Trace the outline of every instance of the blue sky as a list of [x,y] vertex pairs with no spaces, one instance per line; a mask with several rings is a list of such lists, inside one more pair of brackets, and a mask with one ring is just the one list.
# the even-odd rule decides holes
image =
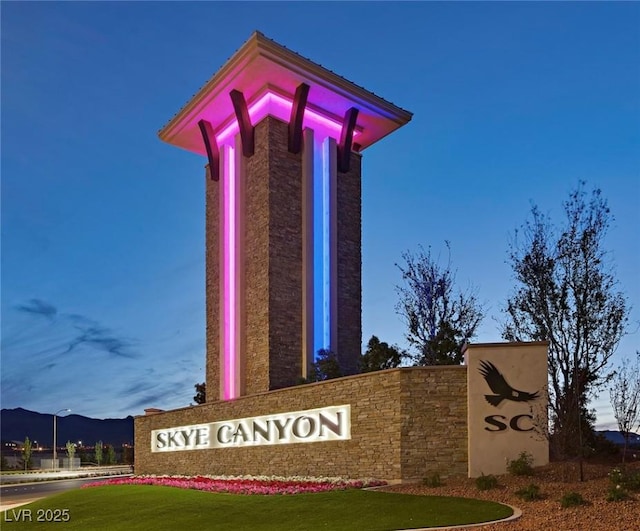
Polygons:
[[[506,259],[510,235],[527,219],[532,202],[560,223],[563,201],[580,180],[602,189],[615,218],[606,242],[622,289],[632,306],[630,333],[640,321],[640,35],[640,3],[149,3],[59,3],[2,2],[2,296],[1,405],[50,412],[67,407],[84,416],[109,417],[141,414],[145,407],[175,408],[191,403],[194,383],[204,381],[204,158],[162,143],[156,133],[256,29],[290,48],[414,113],[410,124],[363,152],[363,343],[374,333],[382,340],[405,347],[404,326],[395,311],[401,254],[422,245],[446,256],[445,240],[450,241],[459,286],[474,285],[488,310],[476,342],[500,341],[501,310],[514,284]],[[616,356],[630,355],[640,347],[638,331],[624,339]],[[613,423],[606,392],[597,403],[601,428]]]

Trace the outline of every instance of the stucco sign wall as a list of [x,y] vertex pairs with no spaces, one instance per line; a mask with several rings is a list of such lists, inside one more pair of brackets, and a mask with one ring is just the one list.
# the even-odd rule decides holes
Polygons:
[[548,464],[547,377],[547,359],[548,343],[544,342],[525,343],[480,344],[468,346],[465,355],[468,383],[468,477],[477,477],[483,474],[504,474],[509,460],[517,459],[523,451],[533,456],[535,467]]

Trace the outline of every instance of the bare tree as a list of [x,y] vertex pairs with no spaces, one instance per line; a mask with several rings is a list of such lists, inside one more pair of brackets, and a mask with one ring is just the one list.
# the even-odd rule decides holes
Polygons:
[[629,441],[630,435],[634,428],[640,429],[640,351],[636,351],[636,358],[633,364],[627,359],[623,360],[619,369],[614,376],[610,390],[610,398],[616,420],[618,427],[624,438],[624,445],[622,463],[624,464]]
[[503,328],[503,337],[508,341],[549,340],[548,366],[550,383],[550,405],[554,443],[561,454],[582,456],[583,432],[592,433],[593,414],[588,410],[588,403],[613,376],[607,365],[625,331],[629,312],[625,296],[618,291],[613,267],[604,248],[604,241],[612,216],[600,189],[594,189],[588,198],[582,181],[564,204],[565,222],[559,232],[536,206],[532,206],[532,219],[527,221],[512,243],[509,255],[517,286],[506,307],[507,320]]
[[[459,364],[463,361],[462,346],[474,336],[483,316],[483,309],[472,289],[466,292],[455,290],[455,274],[451,269],[450,257],[444,268],[431,255],[430,248],[426,252],[422,247],[416,255],[406,251],[402,256],[405,262],[404,266],[396,265],[402,273],[404,285],[396,287],[400,299],[396,309],[406,322],[408,330],[406,336],[409,343],[419,351],[413,357],[414,365],[434,365]],[[446,242],[447,249],[450,255],[450,242]]]

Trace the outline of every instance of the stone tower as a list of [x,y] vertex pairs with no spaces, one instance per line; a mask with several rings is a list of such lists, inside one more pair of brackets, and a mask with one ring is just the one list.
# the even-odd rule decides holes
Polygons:
[[207,401],[224,400],[294,385],[306,374],[320,348],[334,351],[346,375],[357,372],[361,346],[361,151],[411,120],[411,114],[256,32],[169,122],[159,133],[161,140],[207,157],[206,186],[206,243]]

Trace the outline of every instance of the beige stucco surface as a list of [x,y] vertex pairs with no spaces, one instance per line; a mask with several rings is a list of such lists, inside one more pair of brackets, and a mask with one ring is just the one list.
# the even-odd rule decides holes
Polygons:
[[[517,459],[523,451],[533,456],[533,466],[541,466],[548,463],[547,413],[547,356],[548,344],[544,342],[526,343],[480,344],[468,346],[465,357],[468,368],[468,477],[477,477],[483,474],[502,474],[506,472],[508,461]],[[493,373],[493,377],[485,378],[481,370],[483,361],[491,363],[500,374]],[[493,397],[495,405],[490,403],[486,396]]]

